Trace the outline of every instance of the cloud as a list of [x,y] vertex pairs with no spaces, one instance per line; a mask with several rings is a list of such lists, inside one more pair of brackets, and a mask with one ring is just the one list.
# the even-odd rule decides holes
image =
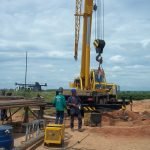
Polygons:
[[148,55],[144,57],[147,59],[150,59],[150,55]]
[[[75,62],[73,57],[74,55],[74,24],[75,2],[64,0],[65,1],[45,0],[4,0],[0,0],[0,64],[1,62],[0,68],[1,72],[0,77],[0,88],[14,88],[14,82],[24,82],[25,62],[25,54],[28,50],[28,81],[33,83],[37,81],[43,83],[48,82],[48,88],[57,88],[61,86],[68,88],[69,81],[73,81],[76,76],[80,74],[81,60],[82,36],[82,23],[81,28],[79,46],[79,59]],[[105,34],[104,38],[106,43],[102,56],[104,61],[102,65],[106,73],[108,82],[113,82],[119,84],[123,90],[150,90],[150,78],[149,80],[150,72],[150,57],[149,53],[150,49],[150,37],[149,39],[150,31],[150,20],[149,16],[150,12],[149,6],[150,2],[149,0],[128,0],[124,1],[116,0],[115,1],[105,0]],[[94,15],[93,16],[91,47],[91,68],[98,69],[98,62],[95,61],[96,53],[92,43],[95,38],[94,24],[95,20]]]
[[135,69],[148,68],[146,66],[142,65],[134,65],[130,66],[125,66],[126,68],[131,69]]
[[146,40],[142,40],[141,42],[144,48],[150,45],[150,39],[144,39]]
[[71,52],[59,51],[51,51],[47,53],[47,56],[53,58],[51,57],[56,58],[66,58],[64,59],[72,58],[72,53]]
[[120,55],[114,55],[116,56],[113,56],[110,58],[110,62],[111,61],[114,63],[121,63],[125,61],[125,57],[124,57]]
[[113,66],[112,69],[112,71],[122,71],[122,68],[119,66]]
[[55,67],[51,64],[44,64],[39,66],[42,68],[53,68]]

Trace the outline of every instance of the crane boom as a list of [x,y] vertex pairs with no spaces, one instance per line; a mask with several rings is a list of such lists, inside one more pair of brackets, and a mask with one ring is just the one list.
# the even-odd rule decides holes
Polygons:
[[82,55],[81,70],[80,75],[82,79],[83,85],[83,86],[85,89],[89,89],[90,87],[90,82],[89,78],[90,72],[90,47],[91,31],[92,16],[93,6],[93,0],[85,0],[84,8],[83,21],[83,31],[82,48]]
[[76,7],[75,22],[75,49],[74,53],[75,51],[74,56],[75,60],[77,60],[78,54],[78,46],[79,40],[80,26],[80,18],[81,10],[82,0],[76,0]]
[[[107,97],[108,94],[110,98],[115,97],[116,97],[117,85],[109,83],[106,82],[105,74],[103,69],[101,65],[102,65],[103,60],[101,55],[105,46],[105,42],[104,39],[98,39],[101,37],[95,37],[94,43],[93,43],[97,53],[96,60],[99,64],[99,65],[98,69],[90,69],[90,47],[91,37],[92,21],[92,17],[93,11],[98,12],[97,10],[99,9],[103,6],[100,2],[97,6],[97,1],[93,2],[95,0],[80,0],[76,0],[76,4],[75,23],[75,51],[74,49],[75,54],[74,55],[75,59],[77,59],[78,53],[79,38],[81,17],[83,17],[83,23],[82,40],[82,44],[81,65],[80,76],[74,79],[74,82],[70,83],[70,87],[77,88],[84,96],[88,96],[86,94],[88,91],[91,95],[94,93],[98,93],[98,98],[101,98],[101,96]],[[97,30],[99,26],[98,22],[97,21]],[[97,31],[95,28],[95,32],[99,32]],[[83,1],[83,8],[82,5],[82,1]],[[99,15],[98,17],[101,15],[97,14]],[[94,19],[97,20],[97,18]]]
[[[71,88],[76,88],[79,95],[82,101],[82,104],[89,106],[89,105],[93,106],[93,105],[97,106],[101,104],[106,104],[113,101],[113,102],[117,101],[117,90],[118,88],[116,84],[111,83],[107,83],[106,81],[104,69],[102,68],[102,64],[103,60],[101,55],[105,46],[105,42],[103,38],[105,36],[101,37],[99,35],[105,32],[99,30],[101,23],[102,22],[96,20],[102,18],[96,18],[101,16],[102,15],[97,12],[101,12],[102,7],[103,7],[102,3],[97,3],[98,1],[99,0],[94,1],[95,0],[76,0],[76,4],[75,23],[75,41],[74,58],[77,59],[78,55],[79,36],[80,30],[81,17],[83,17],[82,21],[83,23],[82,40],[82,44],[81,65],[80,76],[76,77],[73,82],[69,83]],[[90,49],[92,22],[92,15],[94,10],[95,12],[95,39],[93,43],[96,51],[97,57],[96,55],[96,60],[98,63],[98,69],[90,69]],[[71,96],[70,95],[70,91],[65,91],[64,95],[67,97]],[[82,5],[82,1],[84,1],[83,4],[83,8]],[[99,2],[103,2],[100,0],[99,1]],[[101,9],[98,11],[96,10]]]
[[90,72],[90,48],[91,30],[92,17],[93,5],[93,0],[84,0],[84,11],[82,15],[81,12],[81,4],[82,0],[76,0],[76,4],[75,25],[75,59],[77,59],[78,49],[79,36],[80,26],[80,16],[83,16],[83,28],[82,45],[82,51],[81,66],[80,77],[82,81],[82,85],[83,89],[89,89],[90,87],[90,82],[89,78]]

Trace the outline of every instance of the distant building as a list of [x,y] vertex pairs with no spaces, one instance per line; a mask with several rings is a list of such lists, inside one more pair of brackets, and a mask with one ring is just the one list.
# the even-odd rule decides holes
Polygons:
[[36,91],[41,91],[42,90],[42,86],[47,86],[47,83],[43,84],[39,84],[39,82],[35,82],[35,84],[25,84],[19,83],[15,83],[16,86],[16,90],[20,90],[24,89]]

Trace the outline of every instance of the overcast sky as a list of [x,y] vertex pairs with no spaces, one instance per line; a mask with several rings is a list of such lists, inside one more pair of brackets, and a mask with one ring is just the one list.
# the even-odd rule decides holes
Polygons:
[[[0,88],[15,88],[15,82],[24,83],[25,65],[25,52],[28,51],[28,70],[27,83],[33,83],[37,81],[40,83],[47,83],[49,88],[57,88],[61,86],[65,88],[69,88],[69,81],[73,81],[75,76],[79,75],[80,69],[80,56],[77,62],[74,61],[74,24],[75,0],[7,0],[0,0]],[[150,7],[150,0],[105,0],[105,36],[106,46],[103,55],[103,67],[105,71],[107,81],[113,83],[119,84],[122,90],[150,90]],[[91,38],[91,67],[97,69],[98,65],[95,59],[96,54],[92,43],[95,38]],[[94,31],[91,36],[94,37]]]

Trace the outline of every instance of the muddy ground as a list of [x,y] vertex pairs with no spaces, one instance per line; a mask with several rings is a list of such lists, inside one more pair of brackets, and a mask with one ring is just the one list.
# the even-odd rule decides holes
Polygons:
[[[134,101],[133,104],[133,109],[131,112],[130,107],[131,106],[127,106],[127,108],[125,112],[121,110],[111,112],[107,113],[104,113],[102,117],[102,122],[101,126],[95,127],[83,126],[83,132],[78,132],[77,127],[77,119],[75,122],[75,127],[76,127],[74,131],[71,131],[69,127],[69,118],[66,118],[65,123],[66,128],[65,129],[65,149],[72,147],[69,149],[84,150],[150,150],[150,100],[145,100],[141,101]],[[15,146],[19,145],[20,143],[24,141],[24,137],[21,135],[18,136],[16,133],[15,142]],[[46,148],[42,143],[42,145],[35,149],[40,150],[52,149],[52,147]],[[49,121],[52,123],[52,120]]]

